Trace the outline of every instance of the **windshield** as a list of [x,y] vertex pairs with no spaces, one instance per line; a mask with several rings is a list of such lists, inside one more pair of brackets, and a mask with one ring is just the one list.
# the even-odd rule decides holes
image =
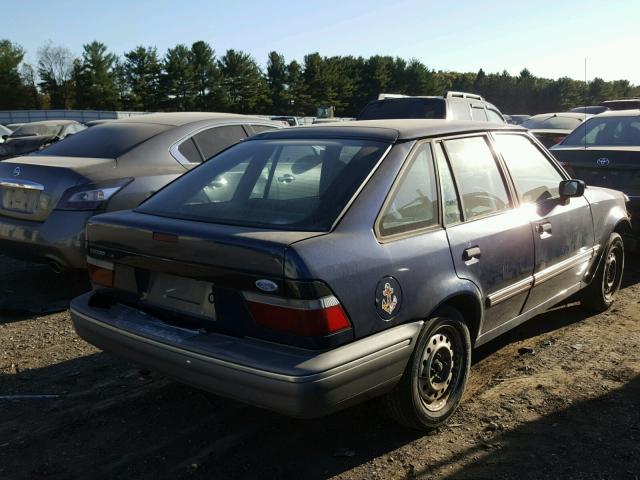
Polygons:
[[130,123],[108,123],[90,128],[68,137],[64,141],[52,145],[35,155],[104,158],[116,158],[122,155],[137,145],[159,133],[171,128],[165,125]]
[[521,123],[522,126],[529,129],[551,129],[574,130],[582,121],[582,119],[573,117],[555,116],[535,116]]
[[387,148],[388,144],[363,140],[316,140],[266,139],[243,142],[229,149],[186,174],[143,203],[136,211],[160,216],[243,226],[314,231],[327,231]]
[[561,145],[574,146],[579,146],[583,145],[590,146],[640,146],[640,116],[625,116],[615,117],[595,117],[588,120],[582,125],[565,138]]
[[30,136],[56,136],[60,134],[63,128],[63,125],[46,125],[40,124],[36,125],[30,124],[26,124],[16,129],[11,135],[12,138]]
[[395,119],[421,118],[438,119],[446,118],[445,105],[444,100],[439,98],[398,98],[373,101],[366,105],[356,120]]

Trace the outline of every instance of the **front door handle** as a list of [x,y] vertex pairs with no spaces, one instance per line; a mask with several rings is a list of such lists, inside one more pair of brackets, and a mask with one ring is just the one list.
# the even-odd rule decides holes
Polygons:
[[478,246],[474,246],[466,249],[463,252],[463,260],[465,261],[469,261],[473,259],[479,259],[481,256],[481,251],[479,247]]
[[550,222],[545,222],[536,225],[536,231],[542,239],[552,235],[552,226]]

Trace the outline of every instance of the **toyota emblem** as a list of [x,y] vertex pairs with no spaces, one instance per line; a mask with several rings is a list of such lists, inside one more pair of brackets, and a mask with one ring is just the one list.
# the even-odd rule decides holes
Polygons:
[[608,158],[604,157],[596,159],[596,162],[599,167],[605,167],[609,165],[610,164],[610,160]]
[[19,166],[17,167],[13,170],[14,177],[15,176],[19,176],[21,174],[21,170]]

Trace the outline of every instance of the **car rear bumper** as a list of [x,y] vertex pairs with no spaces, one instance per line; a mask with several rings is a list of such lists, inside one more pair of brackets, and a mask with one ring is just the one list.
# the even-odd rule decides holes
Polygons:
[[85,239],[85,227],[88,220],[96,212],[88,211],[60,211],[54,210],[44,222],[27,221],[0,216],[0,248],[3,254],[16,258],[37,262],[46,263],[54,262],[64,269],[86,268]]
[[400,325],[358,341],[327,351],[313,351],[247,338],[238,338],[209,332],[189,330],[171,326],[139,310],[119,304],[106,309],[89,306],[89,300],[94,293],[89,292],[73,300],[71,304],[71,314],[76,331],[80,337],[100,348],[182,382],[216,394],[295,417],[308,418],[323,416],[390,390],[401,377],[411,354],[423,322]]

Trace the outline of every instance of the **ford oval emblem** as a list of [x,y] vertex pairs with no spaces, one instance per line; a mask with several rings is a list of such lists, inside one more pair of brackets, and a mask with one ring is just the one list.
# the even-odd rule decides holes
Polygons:
[[596,160],[597,165],[600,167],[605,167],[609,165],[610,164],[610,160],[609,159],[605,157],[601,157]]
[[21,170],[19,166],[17,167],[13,170],[14,177],[15,176],[19,176],[21,174]]
[[274,282],[270,280],[266,279],[260,279],[255,282],[256,287],[263,291],[268,292],[273,292],[277,290],[278,289],[278,285]]

